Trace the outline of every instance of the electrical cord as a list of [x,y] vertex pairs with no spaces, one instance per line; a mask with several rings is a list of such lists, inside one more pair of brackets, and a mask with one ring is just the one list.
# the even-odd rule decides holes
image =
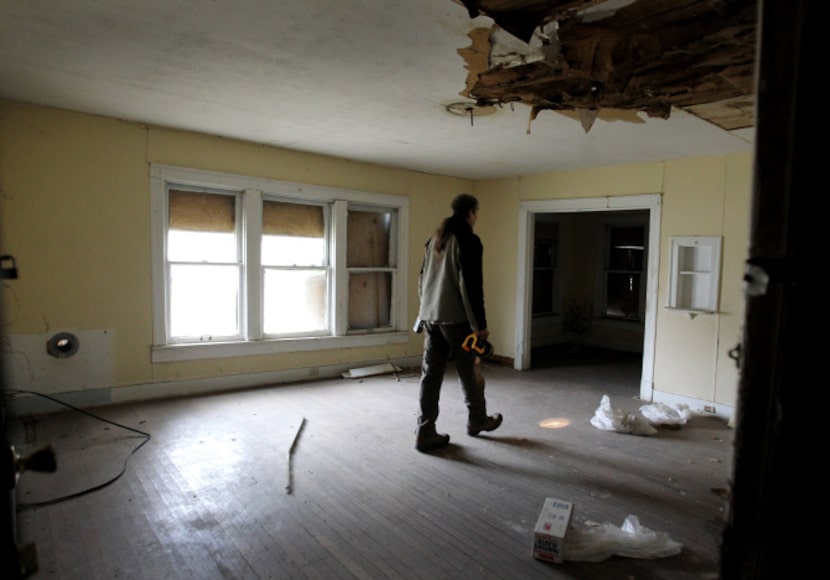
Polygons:
[[151,435],[143,431],[111,421],[48,395],[32,391],[13,389],[6,389],[4,392],[14,394],[27,394],[39,396],[64,406],[77,412],[106,423],[138,434],[144,437],[144,440],[135,447],[125,459],[121,471],[111,479],[87,489],[71,494],[47,500],[37,502],[19,503],[16,506],[18,511],[51,505],[79,497],[99,490],[113,483],[121,477],[126,471],[130,458],[143,446],[150,440]]

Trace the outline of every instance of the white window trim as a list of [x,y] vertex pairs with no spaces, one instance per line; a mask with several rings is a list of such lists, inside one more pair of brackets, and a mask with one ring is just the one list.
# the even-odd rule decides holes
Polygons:
[[[407,321],[408,223],[409,197],[310,185],[164,165],[150,164],[153,331],[152,362],[163,362],[323,350],[406,343],[409,338],[409,325]],[[332,336],[249,340],[237,342],[193,344],[166,344],[167,305],[164,242],[167,219],[166,189],[169,184],[202,188],[217,188],[229,191],[245,192],[245,200],[257,195],[274,195],[306,201],[334,203],[333,211],[346,213],[350,204],[395,209],[398,214],[398,227],[393,241],[396,252],[396,293],[392,296],[391,331],[362,332],[346,335],[344,328],[332,328]],[[243,295],[261,305],[260,269],[246,268],[245,285],[249,287]],[[348,287],[343,285],[344,276],[340,276],[338,287],[332,289],[332,299],[337,309],[345,309]],[[242,209],[249,223],[257,223],[258,204],[244,204]],[[332,232],[334,244],[345,244],[345,227]],[[247,336],[261,336],[262,328],[243,328]],[[331,267],[345,269],[345,264],[333,263]],[[250,251],[257,245],[246,239]],[[249,317],[258,325],[259,316]],[[246,231],[242,237],[253,235]],[[244,303],[246,309],[253,305]]]

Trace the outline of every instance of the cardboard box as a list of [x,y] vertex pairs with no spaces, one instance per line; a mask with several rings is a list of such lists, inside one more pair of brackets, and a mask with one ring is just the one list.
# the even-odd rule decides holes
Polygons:
[[538,559],[556,563],[562,563],[564,559],[564,549],[567,532],[569,528],[573,507],[573,503],[553,498],[546,498],[541,512],[537,521],[533,536],[532,556]]

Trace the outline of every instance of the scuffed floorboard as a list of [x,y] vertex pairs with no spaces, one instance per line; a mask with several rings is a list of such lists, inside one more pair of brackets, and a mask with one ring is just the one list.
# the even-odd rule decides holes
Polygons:
[[[725,501],[722,495],[731,472],[732,431],[721,418],[697,416],[679,430],[662,429],[653,437],[634,436],[598,430],[589,421],[605,393],[618,408],[638,410],[639,358],[623,355],[610,360],[555,359],[523,373],[501,366],[485,365],[489,411],[505,414],[503,427],[475,438],[465,435],[466,413],[457,380],[450,374],[443,388],[439,429],[452,435],[448,449],[423,455],[413,449],[419,378],[413,368],[394,376],[336,379],[200,397],[114,406],[93,410],[98,416],[148,432],[152,437],[130,460],[125,475],[104,489],[72,500],[18,512],[19,543],[36,543],[41,568],[32,578],[402,578],[560,578],[599,579],[716,578]],[[50,442],[56,445],[59,469],[55,474],[22,473],[16,492],[20,503],[68,493],[112,475],[141,438],[69,412],[13,422],[10,437],[20,455]],[[628,515],[636,515],[642,525],[667,534],[684,547],[679,555],[661,559],[612,558],[599,562],[544,563],[531,558],[532,530],[546,496],[574,502],[574,521],[621,524]],[[302,420],[304,426],[293,450],[292,491],[286,494],[289,450]],[[571,421],[568,427],[551,430],[539,425],[552,417]]]

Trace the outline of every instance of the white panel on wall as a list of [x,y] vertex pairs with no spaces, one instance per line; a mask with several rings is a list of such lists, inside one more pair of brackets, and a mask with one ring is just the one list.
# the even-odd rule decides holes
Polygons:
[[[113,331],[105,330],[77,331],[70,328],[62,330],[40,335],[5,335],[1,337],[6,385],[8,389],[28,390],[47,394],[109,387],[114,384]],[[49,353],[49,340],[58,334],[71,334],[77,337],[77,348],[72,356],[55,356]]]

